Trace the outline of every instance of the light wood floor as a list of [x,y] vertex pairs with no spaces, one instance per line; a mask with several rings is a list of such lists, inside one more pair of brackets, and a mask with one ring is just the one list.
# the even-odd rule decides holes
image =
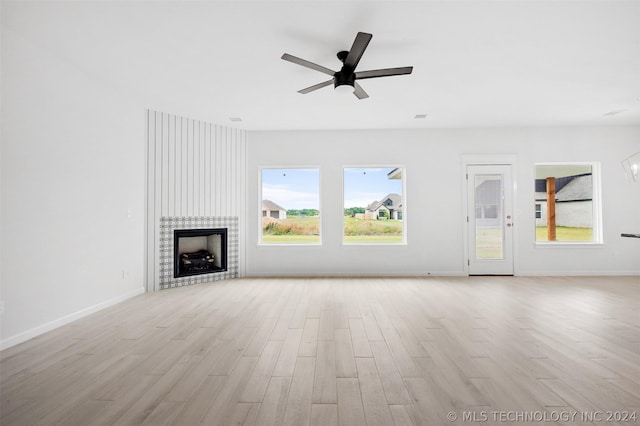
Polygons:
[[[320,425],[408,425],[471,424],[486,417],[480,424],[555,424],[551,422],[526,422],[516,414],[536,416],[575,412],[596,415],[591,423],[578,416],[564,424],[602,424],[606,412],[634,412],[640,417],[640,277],[539,278],[475,277],[471,278],[377,279],[244,279],[173,289],[142,295],[1,352],[1,425],[177,424]],[[640,424],[638,419],[619,424]]]

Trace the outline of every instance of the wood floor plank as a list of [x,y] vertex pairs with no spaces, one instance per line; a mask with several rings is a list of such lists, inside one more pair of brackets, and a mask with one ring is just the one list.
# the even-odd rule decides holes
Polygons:
[[207,413],[212,403],[221,391],[228,378],[227,376],[207,376],[198,387],[194,390],[193,395],[188,401],[184,402],[179,412],[175,418],[170,424],[189,426],[199,424],[201,420]]
[[250,403],[239,402],[233,403],[226,410],[227,413],[224,419],[215,420],[213,424],[222,426],[231,425],[256,425],[256,418],[260,407],[260,403]]
[[318,341],[319,319],[311,318],[306,318],[304,326],[303,333],[298,352],[298,356],[316,356]]
[[339,303],[334,304],[334,325],[335,329],[347,329],[349,326],[348,318],[345,304],[343,297]]
[[336,364],[335,343],[332,341],[319,341],[315,366],[315,371],[313,389],[313,403],[337,403],[336,386]]
[[[449,361],[442,363],[432,358],[416,358],[416,363],[430,386],[438,390],[439,396],[446,396],[446,401],[454,409],[461,409],[467,406],[483,406],[488,405],[485,398],[469,379],[456,372],[454,368]],[[445,401],[444,397],[441,401]]]
[[379,374],[387,402],[390,404],[404,405],[412,402],[393,358],[385,342],[377,342],[371,342],[371,347],[373,355]]
[[373,357],[370,347],[369,342],[362,319],[360,318],[349,318],[349,328],[352,340],[353,350],[355,357]]
[[366,421],[364,412],[358,379],[356,378],[337,378],[337,400],[339,425],[348,426],[366,425]]
[[262,352],[262,350],[266,344],[277,322],[277,318],[268,318],[263,321],[256,333],[252,338],[245,350],[243,354],[245,356],[259,356]]
[[159,379],[160,376],[146,375],[140,376],[130,376],[126,378],[127,385],[122,387],[121,393],[108,405],[108,409],[102,410],[92,419],[92,423],[99,424],[115,424],[134,403]]
[[209,372],[209,375],[229,375],[241,357],[246,346],[257,330],[250,328],[241,328],[232,340],[223,341],[222,345],[215,348],[216,354]]
[[389,407],[392,417],[394,426],[414,426],[414,422],[411,419],[411,417],[405,405],[390,405]]
[[357,377],[357,370],[351,340],[350,330],[346,328],[344,329],[335,329],[335,343],[336,365],[336,377]]
[[296,311],[292,309],[288,309],[283,311],[277,321],[269,337],[269,340],[285,340],[291,322]]
[[[307,317],[307,313],[309,308],[309,298],[308,294],[304,295],[306,296],[302,296],[300,301],[297,305],[295,309],[294,314],[291,321],[289,325],[290,328],[300,329],[304,328]],[[305,293],[308,293],[307,287],[305,287]]]
[[323,341],[334,340],[334,310],[323,309],[320,313],[319,329],[318,336],[318,341]]
[[384,338],[373,313],[369,308],[365,310],[361,310],[362,314],[362,319],[365,330],[369,341],[383,341]]
[[174,367],[156,381],[153,387],[149,389],[134,402],[118,420],[116,424],[139,424],[143,423],[148,415],[156,409],[156,408],[172,389],[179,380],[194,367],[197,363],[201,361],[202,356],[197,356],[185,355],[182,359],[178,361]]
[[420,377],[420,373],[411,356],[386,313],[379,305],[374,310],[377,322],[384,337],[393,356],[396,361],[398,369],[403,378],[414,377]]
[[[87,400],[73,407],[63,419],[57,424],[62,425],[76,425],[91,424],[95,418],[100,416],[102,412],[108,409],[108,407],[111,403],[111,401],[105,401]],[[44,418],[43,423],[48,422]]]
[[337,404],[312,404],[310,424],[312,426],[338,426],[338,415]]
[[314,358],[310,357],[297,357],[296,365],[292,379],[282,424],[294,426],[309,424],[311,413],[312,398],[314,389],[314,372],[316,368],[316,363]]
[[428,355],[424,348],[416,336],[411,329],[402,318],[394,318],[392,321],[395,330],[398,334],[404,346],[411,357],[427,357]]
[[[170,425],[179,415],[184,406],[184,402],[164,401],[156,406],[151,413],[149,413],[142,424],[147,426],[160,425]],[[66,423],[69,424],[91,424],[89,423]]]
[[418,417],[414,423],[422,425],[441,424],[447,424],[446,414],[454,408],[450,405],[442,404],[438,392],[440,391],[431,386],[424,378],[408,378],[403,380],[405,381],[409,392],[414,402],[413,406]]
[[272,377],[270,381],[264,398],[260,406],[255,422],[256,425],[278,425],[282,423],[287,403],[290,385],[292,377]]
[[386,400],[381,382],[379,378],[377,369],[373,358],[356,358],[358,378],[367,425],[389,425],[393,423],[388,404]]
[[303,333],[303,329],[289,329],[287,333],[275,367],[272,373],[273,376],[282,376],[291,377],[293,374]]
[[257,403],[262,401],[273,371],[281,351],[282,341],[269,341],[262,352],[253,371],[240,395],[238,402],[242,402]]
[[220,350],[223,345],[227,345],[227,342],[220,341],[216,341],[216,346],[212,347],[207,353],[200,357],[200,361],[194,365],[194,367],[184,373],[178,380],[162,401],[179,402],[187,402],[193,397],[194,393],[206,379],[212,370],[212,366],[216,364]]
[[74,424],[223,425],[232,424],[393,424],[400,425],[459,424],[448,420],[447,412],[510,411],[636,411],[640,410],[640,339],[638,277],[438,277],[416,278],[246,278],[164,290],[135,297],[0,352],[0,425]]
[[241,392],[245,387],[258,360],[256,357],[241,357],[230,373],[228,378],[221,390],[215,397],[207,412],[202,419],[201,422],[205,424],[228,424],[237,413],[237,409],[236,405],[239,401]]

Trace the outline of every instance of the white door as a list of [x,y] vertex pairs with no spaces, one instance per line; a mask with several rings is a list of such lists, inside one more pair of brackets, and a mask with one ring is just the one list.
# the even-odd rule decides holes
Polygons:
[[468,275],[513,275],[513,224],[512,194],[513,188],[511,170],[511,165],[467,165],[466,172],[467,185],[468,261]]

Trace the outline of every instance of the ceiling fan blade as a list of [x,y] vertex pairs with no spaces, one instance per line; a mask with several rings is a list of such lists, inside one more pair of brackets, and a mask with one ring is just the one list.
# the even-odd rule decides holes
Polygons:
[[372,37],[372,34],[360,32],[358,32],[351,48],[343,64],[352,70],[355,69],[360,60]]
[[333,79],[320,83],[314,85],[298,91],[300,93],[305,94],[319,89],[325,87],[334,83]]
[[369,97],[369,96],[360,85],[356,82],[354,82],[354,95],[360,99],[364,99]]
[[309,68],[313,69],[332,76],[335,74],[335,71],[322,66],[300,58],[294,56],[286,53],[282,55],[281,59],[303,66]]
[[380,77],[400,75],[411,74],[414,67],[410,66],[411,67],[404,67],[383,69],[364,71],[355,73],[355,79],[363,79]]

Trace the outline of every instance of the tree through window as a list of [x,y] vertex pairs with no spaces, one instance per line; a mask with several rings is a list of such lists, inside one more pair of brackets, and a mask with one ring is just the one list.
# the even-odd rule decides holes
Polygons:
[[535,165],[535,208],[536,242],[600,242],[600,206],[597,194],[598,168],[596,163],[573,163],[569,164],[550,163]]

